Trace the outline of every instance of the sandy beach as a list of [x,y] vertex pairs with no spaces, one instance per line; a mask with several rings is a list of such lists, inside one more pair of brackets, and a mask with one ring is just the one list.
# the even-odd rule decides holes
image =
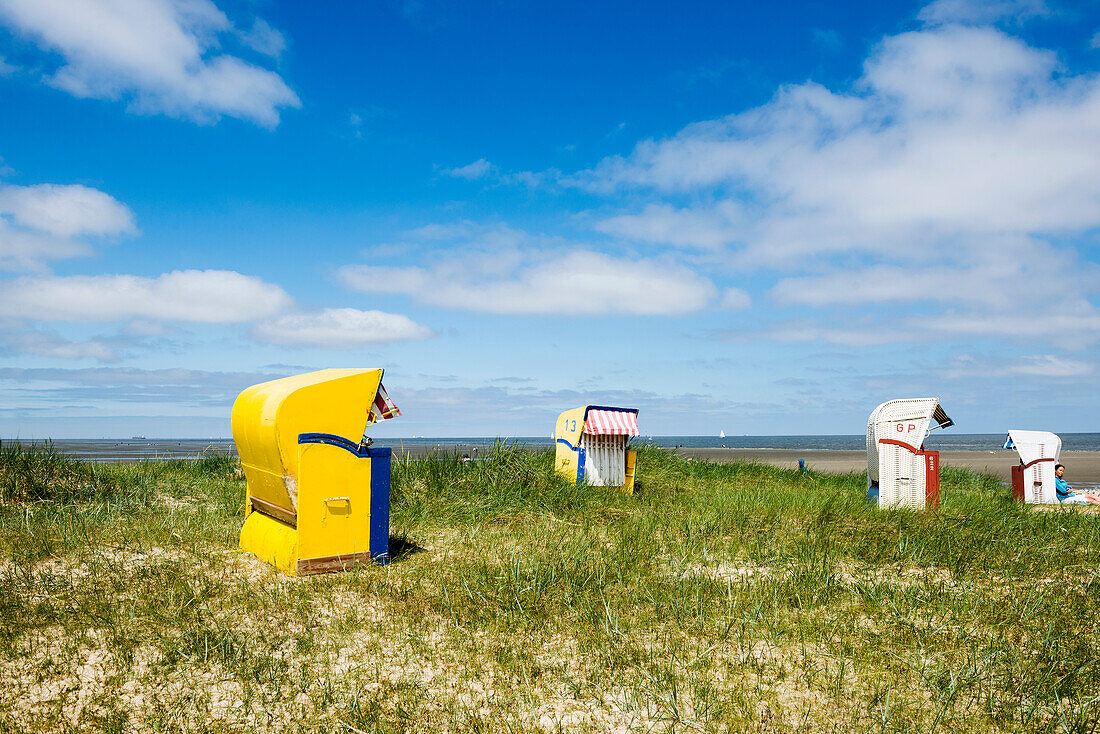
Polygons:
[[[866,470],[866,451],[833,451],[782,449],[698,449],[682,448],[676,450],[679,455],[699,460],[726,463],[738,461],[755,461],[782,467],[797,468],[799,459],[805,459],[808,467],[817,471],[837,473],[860,472]],[[1010,467],[1019,461],[1014,451],[941,451],[941,464],[991,473],[1008,482],[1010,475]],[[1100,452],[1088,451],[1062,451],[1059,461],[1067,466],[1066,477],[1071,483],[1078,482],[1090,484],[1100,483]]]

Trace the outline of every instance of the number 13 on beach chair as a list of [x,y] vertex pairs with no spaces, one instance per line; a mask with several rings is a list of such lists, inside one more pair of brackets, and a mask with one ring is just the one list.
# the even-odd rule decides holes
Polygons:
[[913,509],[938,508],[940,500],[939,485],[939,452],[925,450],[923,445],[933,419],[939,428],[951,427],[953,423],[939,404],[938,398],[892,400],[879,405],[870,415],[867,426],[868,480],[867,499],[882,508],[908,507]]
[[630,437],[639,435],[636,409],[599,406],[583,406],[562,413],[558,418],[555,429],[555,469],[571,481],[579,484],[584,481],[593,486],[619,487],[628,494],[633,494],[636,468],[636,451],[626,449]]
[[364,562],[388,563],[390,472],[391,449],[371,447],[363,432],[372,423],[401,415],[381,384],[382,369],[328,369],[258,384],[241,392],[232,409],[232,431],[247,483],[244,523],[239,546],[291,576],[341,570]]

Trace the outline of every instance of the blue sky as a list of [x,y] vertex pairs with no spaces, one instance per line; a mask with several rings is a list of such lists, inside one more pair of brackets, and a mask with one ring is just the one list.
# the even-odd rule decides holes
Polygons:
[[561,410],[587,403],[638,406],[644,434],[861,433],[874,405],[894,397],[938,396],[963,433],[1017,428],[1099,431],[1100,251],[1100,4],[1018,0],[915,3],[475,3],[291,3],[195,0],[0,0],[0,437],[227,437],[229,409],[237,392],[258,381],[326,366],[381,366],[403,417],[377,428],[380,436],[545,435]]

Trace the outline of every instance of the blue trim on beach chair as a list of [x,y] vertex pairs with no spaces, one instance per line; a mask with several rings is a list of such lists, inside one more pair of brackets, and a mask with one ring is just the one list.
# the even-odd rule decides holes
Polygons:
[[389,551],[390,488],[392,448],[365,448],[360,455],[371,460],[370,530],[369,545],[371,558],[377,563],[385,565],[390,562]]

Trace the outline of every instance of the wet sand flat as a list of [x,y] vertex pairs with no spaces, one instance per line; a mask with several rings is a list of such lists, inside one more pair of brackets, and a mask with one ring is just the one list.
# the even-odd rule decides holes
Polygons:
[[[805,459],[808,467],[816,471],[835,473],[861,472],[866,470],[867,456],[865,451],[833,451],[786,449],[711,449],[681,448],[676,451],[681,456],[698,460],[725,463],[744,461],[754,461],[787,468],[797,468],[799,459]],[[1019,462],[1015,451],[940,451],[941,464],[992,474],[1007,482],[1010,477],[1010,468]],[[1066,465],[1066,477],[1069,482],[1100,483],[1100,451],[1062,451],[1059,461]]]

